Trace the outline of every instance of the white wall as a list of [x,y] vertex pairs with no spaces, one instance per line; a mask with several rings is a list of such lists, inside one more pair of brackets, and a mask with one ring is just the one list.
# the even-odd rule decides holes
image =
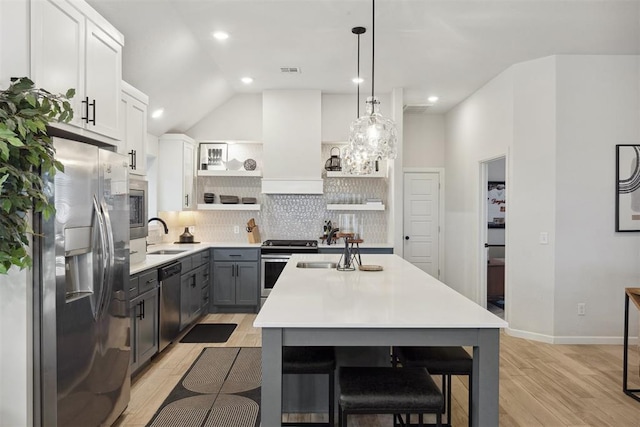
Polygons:
[[[12,269],[9,275],[0,275],[0,426],[32,426],[32,312],[31,308],[32,296],[30,290],[31,276],[28,271]],[[30,76],[28,35],[29,23],[29,6],[27,1],[0,1],[0,89],[8,87],[11,77]]]
[[185,133],[197,141],[216,140],[220,141],[229,140],[237,140],[258,141],[262,141],[262,94],[236,94],[225,103],[211,112]]
[[[506,266],[505,270],[506,316],[512,330],[548,336],[553,335],[553,310],[555,227],[555,172],[556,168],[555,151],[555,56],[518,64],[512,67],[514,87],[513,94],[513,144],[507,160]],[[549,232],[549,245],[539,245],[539,232]]]
[[[615,144],[640,143],[638,56],[562,56],[558,58],[557,77],[557,151],[555,293],[555,339],[566,337],[621,337],[623,330],[623,296],[625,287],[637,287],[640,277],[640,235],[636,233],[615,233]],[[580,301],[586,303],[586,316],[577,316],[577,305]],[[637,327],[637,320],[630,324]]]
[[445,150],[444,146],[445,136],[445,124],[444,115],[438,114],[404,114],[403,120],[404,128],[403,149],[404,147],[403,167],[444,167]]
[[[185,133],[197,141],[212,140],[233,140],[262,141],[263,124],[262,119],[262,94],[237,94],[228,101],[214,110]],[[356,95],[334,94],[322,94],[321,119],[322,117],[321,140],[325,142],[344,142],[348,140],[349,126],[356,117]],[[390,116],[391,107],[391,98],[389,94],[383,94],[378,96],[381,101],[380,110],[383,115]],[[361,94],[360,115],[365,113],[365,101],[366,96]]]
[[158,158],[157,160],[158,152],[158,137],[147,133],[147,174],[146,178],[148,182],[148,218],[155,217],[158,215],[157,207],[158,193],[157,189],[158,183]]
[[445,152],[446,188],[445,203],[445,277],[448,285],[472,299],[477,300],[479,271],[478,264],[479,251],[484,242],[480,242],[479,233],[479,221],[481,198],[480,162],[505,155],[513,137],[513,73],[510,68],[488,83],[469,98],[449,112],[445,117],[445,131],[446,135]]
[[33,337],[32,330],[33,326],[31,305],[32,301],[31,284],[31,274],[26,270],[11,269],[9,275],[0,275],[0,426],[27,426],[32,425],[32,391],[33,378],[32,371]]
[[[507,178],[508,188],[506,245],[507,249],[506,278],[507,316],[512,334],[550,342],[600,343],[621,342],[623,287],[636,286],[639,278],[640,235],[614,232],[615,172],[615,143],[640,143],[639,57],[621,56],[556,56],[530,61],[512,66],[446,115],[447,138],[445,160],[447,175],[446,229],[446,262],[447,283],[475,299],[478,252],[475,205],[480,190],[477,186],[477,161],[507,152]],[[587,303],[587,316],[577,316],[578,302]],[[540,232],[548,232],[549,244],[539,244]],[[638,329],[634,313],[632,336]]]

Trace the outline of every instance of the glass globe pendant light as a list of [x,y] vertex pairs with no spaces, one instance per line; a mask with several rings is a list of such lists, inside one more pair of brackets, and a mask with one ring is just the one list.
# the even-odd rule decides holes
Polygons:
[[383,116],[379,111],[380,102],[375,95],[374,76],[375,34],[375,0],[372,0],[372,74],[371,83],[372,91],[366,102],[366,113],[350,124],[349,143],[344,151],[345,171],[354,174],[370,174],[373,170],[373,166],[376,160],[383,159],[395,159],[397,155],[397,132],[395,122]]

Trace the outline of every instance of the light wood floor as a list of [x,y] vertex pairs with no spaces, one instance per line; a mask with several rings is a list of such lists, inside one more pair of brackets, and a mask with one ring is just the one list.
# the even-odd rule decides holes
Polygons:
[[[500,427],[517,426],[565,426],[570,427],[601,426],[631,427],[640,426],[640,403],[622,393],[622,346],[570,345],[550,345],[501,335],[500,386]],[[229,341],[223,344],[173,344],[152,360],[151,364],[133,379],[131,399],[128,407],[116,424],[117,427],[146,425],[169,393],[205,347],[248,347],[261,345],[260,330],[252,327],[255,314],[213,314],[202,318],[201,323],[238,323],[237,327]],[[453,427],[467,426],[467,378],[454,377],[453,390]],[[383,427],[391,426],[389,417],[366,416],[354,417],[350,419],[351,427]],[[640,378],[638,374],[639,359],[635,350],[631,355],[630,378],[638,379],[631,387],[640,389]],[[289,420],[303,421],[312,419],[308,416]]]

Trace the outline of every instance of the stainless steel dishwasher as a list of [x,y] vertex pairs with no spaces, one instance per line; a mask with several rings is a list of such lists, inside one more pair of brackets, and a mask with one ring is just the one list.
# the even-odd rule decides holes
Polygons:
[[178,335],[180,331],[180,278],[182,266],[179,261],[159,269],[160,293],[159,322],[160,320],[159,331],[159,351],[161,351],[173,341]]

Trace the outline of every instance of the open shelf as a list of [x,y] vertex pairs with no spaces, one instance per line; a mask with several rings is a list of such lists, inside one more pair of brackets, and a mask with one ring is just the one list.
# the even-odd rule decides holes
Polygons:
[[197,173],[198,176],[226,177],[261,177],[262,175],[261,170],[255,170],[251,171],[243,170],[238,170],[234,171],[228,170],[198,170]]
[[327,204],[327,210],[332,211],[342,210],[355,211],[385,211],[385,204]]
[[372,172],[371,174],[363,175],[350,174],[342,171],[326,171],[327,178],[386,178],[386,172],[384,171]]
[[219,204],[198,204],[196,209],[200,210],[227,211],[258,211],[262,208],[260,204]]

